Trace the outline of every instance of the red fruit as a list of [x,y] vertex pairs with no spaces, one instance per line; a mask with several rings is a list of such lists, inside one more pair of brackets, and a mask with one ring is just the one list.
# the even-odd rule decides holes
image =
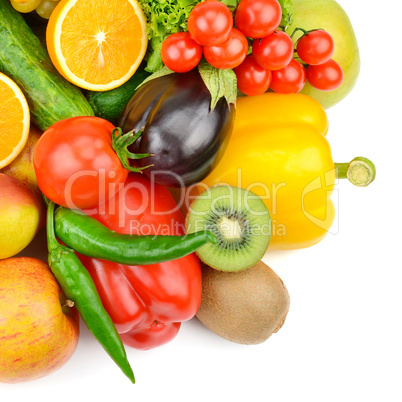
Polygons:
[[308,67],[306,72],[306,76],[309,83],[314,87],[320,90],[326,91],[330,91],[336,89],[342,84],[343,80],[343,71],[339,64],[332,59],[331,59],[325,63],[318,65]]
[[261,94],[267,91],[270,85],[272,77],[271,71],[263,68],[257,63],[252,55],[249,55],[239,66],[234,69],[234,71],[237,77],[237,86],[240,91],[248,96],[252,96]]
[[169,36],[163,41],[161,49],[161,57],[162,61],[169,69],[178,73],[184,73],[189,71],[196,67],[200,61],[202,56],[202,46],[193,40],[188,32],[179,32]]
[[223,43],[229,36],[233,27],[233,17],[228,7],[219,1],[215,0],[207,0],[194,7],[189,16],[188,21],[188,30],[192,38],[198,43],[204,46],[214,46]]
[[272,79],[270,87],[273,91],[286,94],[291,93],[296,93],[300,91],[303,87],[305,83],[306,79],[306,73],[304,67],[300,63],[293,59],[292,59],[290,63],[284,68],[280,70],[272,71]]
[[264,69],[275,70],[281,69],[289,64],[293,57],[294,51],[294,47],[293,42],[289,35],[282,31],[275,31],[275,32],[261,39],[254,40],[252,48],[252,53],[257,63],[261,65]]
[[239,30],[232,28],[229,38],[219,46],[205,46],[203,49],[203,53],[206,60],[209,64],[216,68],[223,69],[231,69],[236,67],[241,64],[247,55],[248,49],[248,42],[246,38]]
[[244,35],[250,38],[262,38],[271,34],[277,29],[281,21],[282,15],[281,6],[277,0],[241,0],[236,10],[235,17],[235,25]]
[[310,65],[317,65],[322,64],[326,62],[332,57],[334,50],[334,42],[330,34],[323,30],[314,30],[304,35],[298,40],[296,48],[298,55],[302,61]]

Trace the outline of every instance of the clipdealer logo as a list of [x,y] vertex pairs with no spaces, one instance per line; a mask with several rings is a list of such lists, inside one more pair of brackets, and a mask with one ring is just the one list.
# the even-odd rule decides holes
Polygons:
[[[79,179],[86,176],[94,177],[99,187],[99,208],[86,211],[89,215],[95,213],[102,215],[119,213],[119,227],[125,226],[125,216],[139,216],[147,211],[156,216],[174,214],[182,208],[188,210],[192,202],[209,188],[205,183],[197,183],[185,188],[182,179],[173,172],[157,171],[150,172],[150,190],[140,183],[134,182],[129,184],[121,183],[109,183],[107,179],[112,179],[117,174],[113,171],[107,171],[103,168],[98,171],[84,170],[76,173],[70,177],[66,184],[65,191],[65,197],[67,205],[70,209],[77,209],[72,196],[73,185],[77,185]],[[300,195],[301,211],[312,223],[332,234],[337,234],[339,230],[339,218],[335,218],[331,224],[334,215],[332,209],[339,210],[339,190],[337,186],[339,180],[335,178],[335,169],[324,173],[324,178],[318,176],[306,185]],[[242,169],[238,167],[234,187],[239,187],[257,194],[263,200],[269,203],[269,212],[271,216],[272,225],[271,234],[278,236],[286,236],[286,224],[277,219],[279,206],[278,202],[278,194],[283,192],[289,185],[285,182],[272,182],[269,186],[263,182],[255,182],[243,187]],[[162,174],[172,176],[178,184],[176,188],[176,202],[175,207],[168,210],[159,210],[155,201],[156,186],[161,186],[152,178]],[[324,215],[317,216],[306,207],[306,198],[323,189],[327,187],[327,193]],[[133,209],[126,201],[127,192],[134,190],[138,193],[136,205]],[[118,197],[105,198],[107,193],[112,195],[119,193]],[[222,182],[215,184],[230,187],[230,184]],[[138,226],[134,225],[132,230],[137,230]],[[153,233],[152,227],[146,232]]]

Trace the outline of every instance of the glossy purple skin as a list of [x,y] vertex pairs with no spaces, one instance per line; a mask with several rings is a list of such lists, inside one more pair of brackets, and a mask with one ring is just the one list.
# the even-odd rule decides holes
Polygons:
[[154,155],[149,157],[131,161],[134,166],[141,167],[154,164],[143,171],[148,178],[160,184],[170,187],[187,187],[202,180],[207,176],[220,160],[227,146],[229,138],[233,128],[235,113],[234,105],[229,106],[223,97],[219,100],[214,110],[210,110],[211,95],[198,72],[193,71],[183,74],[172,74],[151,80],[138,89],[129,102],[123,112],[119,125],[125,133],[133,129],[137,130],[144,128],[143,133],[129,149],[133,153],[149,153]]

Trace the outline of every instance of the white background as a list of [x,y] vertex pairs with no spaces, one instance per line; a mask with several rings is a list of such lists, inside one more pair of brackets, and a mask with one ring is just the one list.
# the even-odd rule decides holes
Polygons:
[[402,101],[400,34],[398,24],[401,7],[398,0],[383,2],[371,0],[340,0],[354,27],[361,51],[361,73],[355,89],[339,104],[328,110],[330,125],[328,139],[332,146],[334,160],[344,162],[358,155],[369,157],[377,164],[376,181],[367,188],[358,188],[345,181],[337,185],[337,233],[328,235],[321,243],[309,249],[287,252],[270,252],[265,260],[285,282],[291,298],[291,307],[284,327],[263,344],[254,346],[238,345],[222,339],[208,330],[196,319],[184,323],[177,337],[165,346],[146,352],[128,349],[128,355],[138,382],[132,386],[97,343],[82,323],[79,345],[73,357],[65,366],[50,376],[32,382],[13,385],[0,384],[0,400],[80,401],[112,398],[116,401],[209,401],[338,402],[373,401],[402,402],[401,378],[402,374],[402,278],[401,247],[402,239],[400,158]]

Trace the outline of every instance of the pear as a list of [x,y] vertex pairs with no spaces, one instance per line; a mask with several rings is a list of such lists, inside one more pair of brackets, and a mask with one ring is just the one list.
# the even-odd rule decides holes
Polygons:
[[[323,29],[331,35],[334,41],[335,49],[332,57],[342,68],[344,75],[343,82],[340,87],[332,91],[323,91],[313,88],[308,82],[300,92],[312,97],[320,102],[325,109],[328,109],[342,100],[351,92],[357,81],[360,69],[360,58],[358,45],[352,25],[348,16],[342,7],[334,0],[294,0],[293,12],[291,25],[285,31],[291,35],[296,27],[303,28],[304,30]],[[297,31],[293,37],[294,43],[302,35],[302,31]]]

